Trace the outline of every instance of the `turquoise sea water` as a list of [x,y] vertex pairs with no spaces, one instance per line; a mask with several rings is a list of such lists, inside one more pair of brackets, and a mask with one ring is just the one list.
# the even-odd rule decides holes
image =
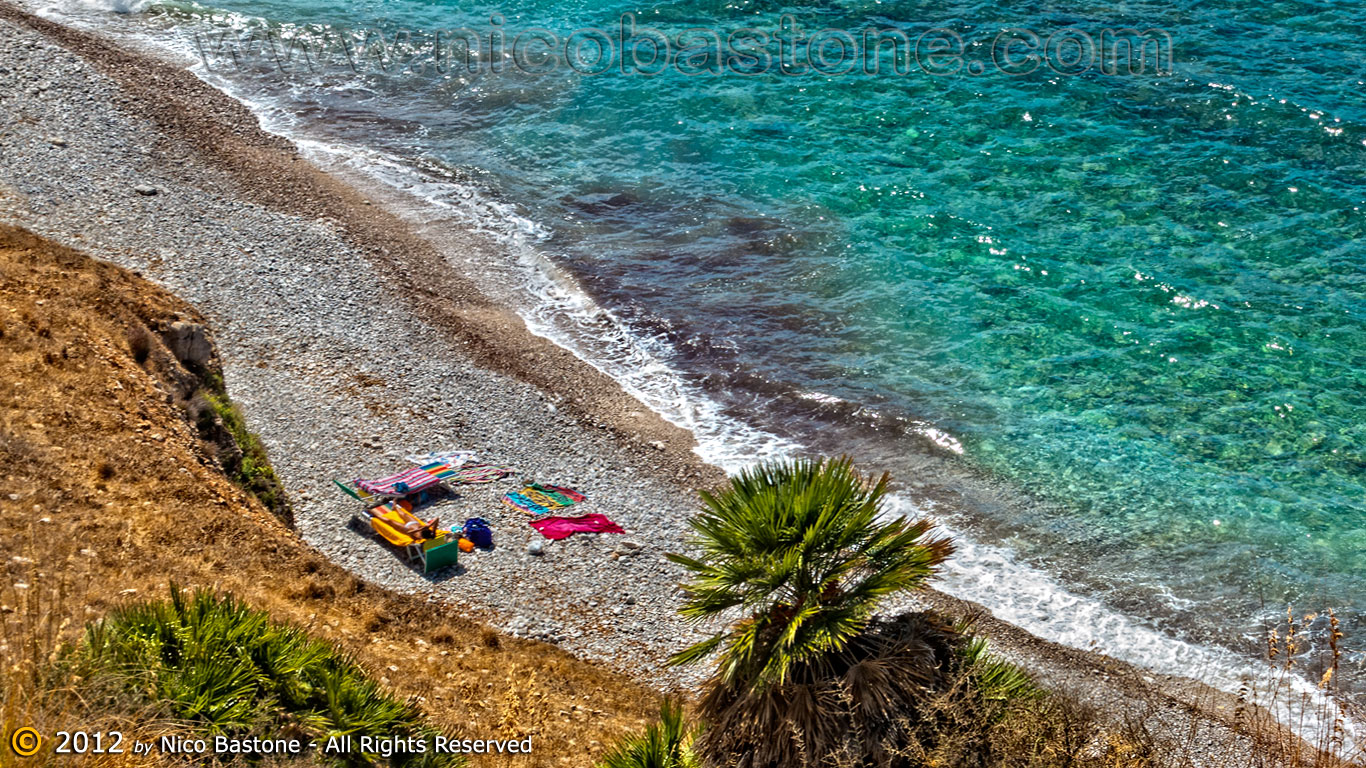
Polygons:
[[[1359,628],[1366,598],[1366,55],[1355,34],[1366,4],[1262,0],[1139,2],[826,2],[796,5],[747,0],[637,4],[615,0],[537,0],[512,6],[409,0],[345,3],[292,0],[218,0],[214,6],[157,1],[141,14],[156,29],[241,35],[254,28],[321,43],[363,29],[428,35],[441,28],[569,31],[590,26],[615,32],[624,13],[671,36],[689,28],[776,30],[784,13],[806,30],[903,28],[912,40],[931,28],[953,29],[965,42],[964,71],[951,75],[700,74],[528,73],[415,73],[400,66],[300,70],[246,55],[226,76],[279,105],[313,135],[379,148],[475,182],[554,234],[539,246],[637,329],[667,339],[679,367],[746,417],[813,444],[830,429],[867,436],[859,449],[894,469],[900,455],[924,451],[927,424],[956,463],[1017,495],[974,510],[984,529],[999,531],[1024,558],[1053,567],[1124,608],[1194,635],[1218,626],[1243,628],[1293,602],[1306,611],[1337,606]],[[1116,27],[1162,28],[1174,41],[1170,74],[972,71],[1002,28],[1026,28],[1043,39],[1063,28],[1093,33]]]

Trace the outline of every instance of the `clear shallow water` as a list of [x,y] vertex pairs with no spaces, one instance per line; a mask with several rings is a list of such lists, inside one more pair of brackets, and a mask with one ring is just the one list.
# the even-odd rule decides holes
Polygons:
[[[507,29],[613,27],[626,10],[654,28],[773,26],[789,12],[805,27],[954,27],[970,40],[990,40],[1000,27],[1163,27],[1176,42],[1172,76],[1036,75],[791,77],[487,74],[461,77],[340,70],[279,72],[258,56],[227,75],[306,133],[409,157],[424,173],[474,182],[553,234],[538,245],[637,331],[659,336],[676,366],[738,414],[805,444],[855,451],[913,481],[936,452],[1003,495],[971,506],[970,524],[1004,539],[1024,560],[1044,564],[1124,610],[1193,637],[1248,630],[1254,617],[1336,606],[1366,634],[1366,280],[1362,206],[1366,206],[1366,58],[1353,36],[1363,5],[1259,2],[1032,4],[837,2],[797,6],[758,2],[658,4],[546,0],[509,7],[409,1],[377,3],[234,2],[142,5],[140,22],[178,35],[259,27],[322,38],[341,29],[488,29],[490,13],[503,13]],[[930,426],[942,450],[917,437]]]

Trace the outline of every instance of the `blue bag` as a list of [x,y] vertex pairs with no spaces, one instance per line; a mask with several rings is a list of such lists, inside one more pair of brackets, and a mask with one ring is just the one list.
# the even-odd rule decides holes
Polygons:
[[464,534],[467,539],[475,545],[481,548],[490,548],[492,545],[492,533],[491,529],[485,520],[481,518],[467,519],[464,525]]

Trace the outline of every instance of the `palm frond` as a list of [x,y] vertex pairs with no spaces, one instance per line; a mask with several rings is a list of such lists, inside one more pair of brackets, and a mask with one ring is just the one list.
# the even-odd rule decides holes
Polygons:
[[[348,655],[297,627],[274,622],[266,612],[255,610],[235,598],[205,590],[188,593],[173,585],[169,599],[130,605],[89,626],[76,658],[83,676],[104,678],[116,689],[155,701],[193,728],[209,734],[226,733],[271,737],[288,728],[299,728],[316,737],[349,734],[426,737],[434,733],[415,704],[392,697]],[[454,767],[466,764],[460,755],[393,755],[393,764]]]
[[698,729],[687,720],[681,704],[666,700],[661,706],[658,722],[649,725],[643,733],[628,736],[616,744],[598,765],[598,768],[701,768],[701,763],[693,749],[693,743]]
[[1024,670],[990,652],[988,640],[973,636],[960,651],[968,674],[978,695],[989,701],[1007,701],[1039,698],[1044,694]]

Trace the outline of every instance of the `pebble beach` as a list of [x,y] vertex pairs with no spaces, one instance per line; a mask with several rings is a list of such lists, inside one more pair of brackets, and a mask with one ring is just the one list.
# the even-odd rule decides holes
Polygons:
[[[663,661],[699,631],[677,618],[682,572],[664,556],[686,548],[686,519],[697,506],[695,489],[721,483],[724,473],[696,459],[692,434],[666,422],[569,351],[531,333],[516,314],[458,268],[461,262],[498,260],[500,245],[472,231],[425,238],[373,193],[314,167],[288,141],[263,131],[246,108],[177,67],[0,3],[0,220],[146,275],[198,307],[210,320],[230,393],[266,446],[292,501],[298,535],[321,553],[372,584],[452,604],[510,634],[553,642],[586,660],[612,667],[664,689],[684,689],[705,671],[678,672]],[[332,480],[382,476],[408,467],[405,455],[450,449],[474,450],[482,461],[512,467],[516,475],[487,485],[464,486],[435,512],[449,523],[482,516],[493,528],[494,548],[463,555],[458,568],[425,576],[350,522],[360,506],[335,488]],[[1218,700],[1218,694],[1189,681],[1153,675],[1102,656],[1055,645],[988,617],[979,623],[998,647],[1049,682],[1078,690],[1104,707],[1156,706],[1179,732],[1188,702]],[[571,486],[589,497],[586,510],[606,514],[628,533],[580,535],[548,542],[498,498],[525,481]],[[1211,744],[1227,736],[1215,717],[1201,721]],[[923,601],[953,610],[965,605],[933,592]]]

